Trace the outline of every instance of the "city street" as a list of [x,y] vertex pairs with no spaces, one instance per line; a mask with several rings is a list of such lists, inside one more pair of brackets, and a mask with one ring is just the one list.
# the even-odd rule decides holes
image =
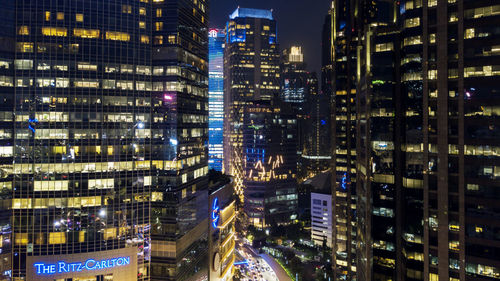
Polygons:
[[242,274],[243,278],[242,280],[249,281],[292,281],[280,265],[277,263],[270,257],[265,254],[260,255],[250,246],[240,240],[237,247],[238,253],[248,262],[238,265]]
[[292,280],[281,266],[270,256],[264,253],[260,255],[262,259],[266,261],[271,267],[277,276],[280,281],[292,281]]

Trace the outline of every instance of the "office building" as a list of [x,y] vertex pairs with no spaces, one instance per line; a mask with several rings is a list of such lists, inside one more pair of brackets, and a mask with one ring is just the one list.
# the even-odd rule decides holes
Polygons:
[[420,270],[410,267],[402,274],[427,277],[431,280],[491,280],[500,277],[500,267],[498,260],[499,248],[495,241],[498,218],[496,210],[500,198],[492,192],[499,183],[497,169],[499,161],[497,151],[498,135],[496,110],[499,75],[498,68],[499,61],[497,44],[500,37],[498,30],[499,5],[493,1],[460,1],[412,1],[400,6],[401,50],[401,79],[406,115],[410,116],[405,125],[405,169],[403,206],[407,211],[403,220],[408,221],[402,233],[404,242],[416,249],[415,254],[405,255],[404,264],[416,263],[421,265]]
[[224,108],[223,63],[225,35],[225,31],[222,29],[210,29],[209,34],[209,144],[209,168],[218,171],[222,171],[223,163],[223,126]]
[[356,212],[356,105],[356,62],[357,34],[353,33],[355,23],[350,8],[351,2],[332,0],[332,5],[325,19],[323,30],[323,58],[324,62],[322,83],[324,92],[331,93],[331,149],[332,153],[331,168],[333,174],[332,178],[333,214],[333,256],[332,260],[335,278],[346,280],[356,280],[356,237],[357,233]]
[[352,38],[357,43],[356,98],[356,173],[357,203],[356,272],[347,271],[346,279],[371,280],[494,280],[500,277],[495,238],[498,218],[495,214],[498,198],[493,191],[498,182],[496,171],[498,156],[495,145],[498,140],[495,123],[497,119],[495,92],[499,74],[497,70],[498,52],[496,45],[500,34],[495,26],[500,14],[500,6],[490,1],[416,1],[397,2],[375,1],[362,12],[358,11],[357,26],[348,29],[358,31]]
[[281,57],[281,100],[285,102],[293,104],[299,110],[302,112],[306,96],[307,84],[307,75],[306,66],[304,60],[304,55],[300,46],[293,46],[283,50]]
[[231,281],[235,270],[234,264],[236,255],[235,250],[235,241],[236,235],[234,226],[236,214],[235,198],[234,190],[231,182],[229,178],[221,174],[210,172],[209,177],[210,181],[209,214],[209,256],[209,281]]
[[207,276],[207,214],[206,209],[208,198],[207,182],[208,162],[207,148],[208,138],[208,8],[209,1],[169,0],[156,0],[152,2],[153,56],[153,98],[164,105],[152,107],[153,121],[156,121],[154,132],[164,132],[161,141],[155,144],[163,151],[153,151],[153,155],[164,162],[153,162],[158,183],[151,193],[164,196],[162,201],[153,202],[151,211],[152,249],[159,249],[156,253],[152,251],[151,268],[152,280],[191,280]]
[[279,96],[280,86],[280,56],[277,38],[277,27],[272,12],[273,11],[243,8],[238,8],[230,16],[226,26],[226,45],[224,51],[224,88],[224,108],[225,112],[224,129],[224,171],[234,177],[236,190],[240,196],[242,194],[244,173],[243,166],[242,129],[244,109],[247,103],[257,100],[270,100],[275,96]]
[[301,181],[329,168],[329,159],[331,159],[328,147],[328,142],[324,140],[329,138],[327,121],[329,118],[329,98],[325,95],[321,95],[318,91],[318,81],[315,73],[311,73],[307,72],[304,60],[304,55],[300,46],[293,46],[282,51],[281,62],[281,91],[280,96],[282,101],[289,104],[297,116],[297,132],[298,180]]
[[297,206],[298,202],[296,173],[297,165],[296,143],[297,133],[296,135],[297,119],[289,104],[281,103],[277,97],[272,101],[256,101],[245,105],[243,122],[244,176],[244,211],[248,219],[248,223],[260,228],[289,223],[297,218]]
[[308,73],[307,82],[307,86],[304,119],[304,129],[302,132],[303,136],[298,137],[303,141],[302,150],[300,154],[299,167],[299,181],[310,178],[330,168],[331,155],[330,148],[330,124],[330,95],[323,92],[318,89],[318,80],[316,72]]
[[[397,27],[391,24],[382,25],[380,21],[378,26],[367,26],[358,53],[358,60],[359,66],[357,100],[357,168],[357,194],[358,248],[357,278],[371,280],[404,279],[404,275],[398,277],[398,267],[394,262],[402,259],[402,252],[412,254],[414,249],[407,247],[401,242],[403,222],[401,221],[404,210],[402,196],[403,189],[401,152],[402,140],[402,125],[404,121],[404,112],[402,108],[402,99],[399,94],[400,89],[399,76],[399,66],[393,62],[399,61],[398,45],[400,32]],[[407,270],[411,269],[412,264],[407,264]],[[367,259],[373,260],[373,264],[369,263]],[[409,179],[404,183],[411,183]]]
[[331,172],[327,171],[319,174],[306,181],[312,186],[310,198],[311,214],[311,239],[316,246],[332,248],[332,207],[331,184]]
[[289,103],[296,115],[297,119],[297,152],[298,158],[297,167],[300,172],[302,165],[300,156],[304,150],[306,131],[306,112],[305,105],[308,87],[307,84],[308,73],[306,72],[302,47],[298,46],[293,46],[283,50],[281,56],[281,83],[280,100],[286,103]]
[[[0,142],[2,163],[1,268],[1,280],[186,280],[206,275],[207,213],[208,197],[206,174],[208,170],[205,143],[207,139],[208,79],[205,1],[190,2],[186,1],[72,1],[2,1],[2,41],[0,53],[2,98],[1,115],[2,138]],[[196,15],[186,15],[172,12],[187,3]]]

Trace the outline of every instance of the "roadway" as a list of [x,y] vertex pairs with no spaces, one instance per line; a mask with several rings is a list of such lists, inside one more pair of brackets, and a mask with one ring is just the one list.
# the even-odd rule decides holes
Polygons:
[[249,244],[244,242],[240,240],[237,244],[237,249],[239,254],[248,261],[248,264],[239,265],[241,271],[243,275],[243,281],[293,281],[287,274],[284,270],[273,258],[266,254],[258,254]]

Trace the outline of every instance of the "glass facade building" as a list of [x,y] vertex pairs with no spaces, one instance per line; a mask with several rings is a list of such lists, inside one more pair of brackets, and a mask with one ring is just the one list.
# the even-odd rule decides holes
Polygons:
[[162,196],[162,200],[152,203],[151,211],[152,249],[151,270],[152,280],[185,280],[203,278],[207,275],[207,212],[208,193],[207,188],[208,156],[207,146],[208,138],[208,1],[174,0],[152,0],[153,58],[153,98],[164,105],[154,108],[152,119],[156,122],[157,129],[163,130],[163,136],[157,146],[163,149],[153,154],[163,160],[163,168],[160,163],[153,167],[158,180],[152,192]]
[[[356,42],[356,141],[356,218],[357,230],[355,240],[356,272],[346,267],[348,280],[429,280],[433,281],[482,280],[494,280],[499,279],[497,215],[498,197],[495,188],[498,184],[496,143],[500,137],[497,133],[496,92],[500,74],[497,70],[499,54],[497,46],[500,35],[497,24],[500,14],[500,6],[492,1],[431,1],[410,0],[401,2],[375,1],[366,7],[359,0],[349,10],[355,24],[350,30],[357,32],[351,40]],[[341,270],[342,260],[333,267]],[[339,239],[339,235],[334,233],[334,239]]]
[[297,202],[297,181],[296,177],[297,163],[296,143],[297,135],[297,122],[296,115],[289,104],[282,104],[276,96],[275,101],[256,101],[245,105],[242,130],[243,134],[244,176],[244,211],[248,219],[248,223],[260,228],[287,223],[296,218]]
[[226,26],[226,40],[224,60],[224,108],[225,112],[224,129],[224,171],[234,177],[237,194],[242,195],[244,174],[243,167],[244,163],[242,141],[243,141],[242,128],[245,104],[258,100],[270,100],[275,96],[279,96],[280,88],[280,56],[277,38],[277,27],[271,11],[254,9],[238,8],[231,14]]
[[[185,280],[193,276],[206,274],[207,216],[208,195],[206,177],[208,161],[206,147],[208,128],[207,1],[158,0],[124,1],[78,0],[66,1],[23,0],[1,3],[2,25],[0,55],[0,84],[2,100],[0,125],[2,209],[0,242],[3,280]],[[60,261],[85,264],[90,270],[76,273],[65,267],[52,271],[49,263]],[[105,262],[92,264],[91,260]]]
[[222,171],[223,165],[223,128],[224,106],[224,88],[223,69],[224,65],[223,58],[224,54],[225,32],[223,29],[211,29],[209,32],[209,168],[219,171]]
[[307,85],[306,100],[304,108],[304,130],[300,131],[303,135],[298,137],[303,143],[299,163],[299,180],[312,177],[330,168],[331,155],[329,137],[330,127],[330,96],[319,90],[317,74],[313,72],[308,74],[307,79]]
[[326,121],[329,117],[326,110],[330,101],[318,92],[318,81],[315,73],[311,73],[307,72],[304,60],[304,55],[300,46],[293,46],[282,51],[281,62],[281,88],[280,99],[291,107],[297,119],[297,176],[299,181],[306,179],[323,170],[328,169],[330,156],[324,144],[325,142],[324,138],[328,137],[327,130],[328,126]]
[[323,72],[324,91],[331,93],[331,149],[333,153],[331,162],[333,174],[332,179],[333,213],[333,242],[334,248],[332,252],[335,278],[347,280],[356,280],[356,237],[357,233],[356,212],[356,138],[355,134],[356,124],[356,58],[357,36],[353,31],[355,23],[351,9],[354,1],[342,1],[334,0],[326,18],[323,31],[323,53],[325,66]]

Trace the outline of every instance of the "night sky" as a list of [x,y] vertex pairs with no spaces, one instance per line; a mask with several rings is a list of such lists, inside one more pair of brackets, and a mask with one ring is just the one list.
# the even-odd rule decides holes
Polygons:
[[309,71],[315,71],[319,73],[321,66],[321,36],[322,26],[330,4],[331,0],[210,0],[210,28],[223,28],[230,14],[239,6],[245,8],[273,9],[273,13],[278,25],[278,38],[281,50],[295,44],[302,45]]

